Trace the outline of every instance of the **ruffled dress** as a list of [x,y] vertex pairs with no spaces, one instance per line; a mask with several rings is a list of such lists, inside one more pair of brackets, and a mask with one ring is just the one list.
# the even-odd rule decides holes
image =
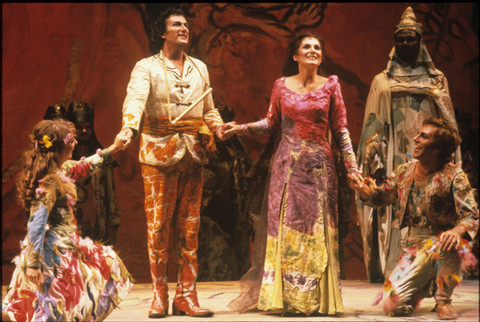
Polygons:
[[[68,161],[63,164],[62,170],[54,174],[49,174],[39,181],[39,186],[36,190],[36,197],[31,206],[27,236],[21,243],[21,254],[14,259],[16,267],[3,304],[3,311],[8,312],[10,319],[17,321],[102,321],[113,311],[128,294],[133,285],[130,275],[122,261],[111,247],[95,243],[91,239],[79,237],[76,232],[76,222],[72,209],[77,197],[74,181],[86,178],[98,170],[112,163],[113,159],[108,148],[90,157],[79,161]],[[40,268],[43,274],[43,282],[39,287],[26,279],[26,268]]]

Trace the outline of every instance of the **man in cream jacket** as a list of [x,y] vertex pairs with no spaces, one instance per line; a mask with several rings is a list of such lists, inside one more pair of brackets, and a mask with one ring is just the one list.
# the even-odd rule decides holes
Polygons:
[[[186,314],[193,316],[209,317],[214,314],[211,310],[199,307],[195,285],[198,271],[197,254],[204,166],[208,161],[208,155],[215,152],[214,134],[221,140],[227,139],[222,130],[223,122],[217,109],[215,109],[211,93],[208,71],[205,64],[197,59],[187,56],[184,50],[189,40],[189,28],[182,9],[168,8],[160,17],[154,25],[154,39],[160,42],[162,50],[157,54],[139,61],[132,72],[123,109],[122,130],[132,138],[137,137],[141,120],[144,114],[143,130],[140,136],[140,147],[139,158],[141,165],[145,191],[145,207],[148,229],[148,248],[154,295],[148,315],[151,319],[165,317],[168,313],[167,263],[169,247],[176,247],[178,270],[178,280],[172,312],[175,315]],[[173,219],[176,245],[168,245],[170,227]]]

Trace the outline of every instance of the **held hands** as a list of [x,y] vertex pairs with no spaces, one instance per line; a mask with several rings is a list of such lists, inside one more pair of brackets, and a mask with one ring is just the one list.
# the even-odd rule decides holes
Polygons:
[[347,175],[347,183],[348,185],[352,190],[359,191],[363,188],[364,180],[361,175],[357,172],[352,172]]
[[216,130],[216,134],[219,139],[221,140],[225,140],[229,139],[235,134],[242,133],[243,129],[242,125],[238,125],[236,122],[232,121],[233,122],[226,123],[224,124]]
[[[124,150],[130,145],[131,141],[131,137],[133,134],[131,130],[132,129],[125,129],[118,133],[117,135],[114,142],[109,148],[110,152],[113,154],[121,150]],[[130,131],[130,133],[127,132]]]
[[224,130],[223,132],[223,128],[225,124],[217,128],[217,131],[216,129],[215,133],[218,139],[222,140],[223,141],[224,141],[230,138],[232,136],[229,136],[225,135]]
[[354,173],[349,173],[347,176],[347,183],[350,188],[351,189],[359,192],[360,195],[362,200],[368,200],[376,187],[376,185],[374,181],[370,178],[366,178],[364,179],[359,172],[352,172]]
[[43,273],[42,273],[40,268],[27,268],[26,271],[26,275],[28,280],[34,284],[37,285],[41,285],[43,282]]
[[456,249],[459,249],[461,246],[461,239],[464,234],[465,234],[466,230],[462,225],[459,225],[447,231],[442,233],[439,238],[441,250],[445,251],[449,251],[455,246]]
[[118,133],[120,134],[122,133],[126,135],[131,139],[133,136],[133,132],[131,128],[126,128],[120,131],[122,132]]

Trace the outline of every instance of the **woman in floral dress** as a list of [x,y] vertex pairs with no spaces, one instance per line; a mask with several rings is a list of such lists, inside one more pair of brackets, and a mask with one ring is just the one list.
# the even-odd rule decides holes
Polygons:
[[63,120],[43,120],[35,126],[31,135],[32,147],[26,154],[25,166],[18,178],[17,186],[19,200],[24,208],[30,211],[26,237],[21,243],[21,254],[15,258],[16,267],[3,304],[2,321],[100,321],[106,318],[128,294],[132,286],[130,275],[121,260],[111,247],[95,243],[89,238],[80,238],[76,232],[76,223],[72,209],[76,200],[75,180],[84,179],[113,162],[112,154],[124,149],[131,141],[121,134],[117,135],[114,143],[108,149],[98,150],[96,154],[78,161],[70,160],[76,141],[74,137],[74,124]]
[[[337,227],[338,218],[337,207],[338,182],[334,157],[328,135],[329,129],[349,172],[358,170],[347,127],[346,111],[337,76],[323,77],[317,74],[325,52],[323,39],[311,33],[305,33],[297,36],[290,44],[290,52],[284,73],[287,77],[282,77],[276,81],[270,101],[270,106],[266,118],[258,122],[239,125],[235,123],[227,123],[223,129],[226,135],[239,134],[262,134],[277,130],[281,131],[281,139],[275,154],[270,172],[271,176],[268,195],[268,216],[266,227],[257,226],[254,255],[261,257],[257,264],[255,258],[251,269],[242,279],[242,295],[229,304],[230,308],[244,311],[257,306],[260,310],[282,310],[284,314],[294,313],[339,315],[344,312],[340,288]],[[288,65],[294,67],[294,72],[288,73]],[[262,239],[262,233],[268,235]]]

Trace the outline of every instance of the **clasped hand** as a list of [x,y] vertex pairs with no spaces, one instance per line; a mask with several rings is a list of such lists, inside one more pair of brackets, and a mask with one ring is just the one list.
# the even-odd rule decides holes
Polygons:
[[376,185],[374,181],[370,178],[366,178],[364,179],[359,172],[352,172],[347,175],[347,183],[350,188],[351,189],[359,192],[361,199],[365,200],[370,198],[369,197],[371,196],[372,192],[376,187]]
[[114,142],[109,148],[109,149],[112,154],[120,150],[124,150],[130,145],[131,141],[132,134],[131,129],[127,129],[130,130],[130,136],[127,130],[125,129],[121,131],[116,135]]
[[237,124],[237,123],[233,121],[224,124],[220,127],[217,129],[216,133],[217,137],[221,140],[225,140],[229,139],[234,135],[240,133],[242,130],[242,126]]
[[359,173],[354,172],[347,174],[347,183],[348,185],[352,190],[359,191],[363,188],[364,183],[364,179],[363,178]]

